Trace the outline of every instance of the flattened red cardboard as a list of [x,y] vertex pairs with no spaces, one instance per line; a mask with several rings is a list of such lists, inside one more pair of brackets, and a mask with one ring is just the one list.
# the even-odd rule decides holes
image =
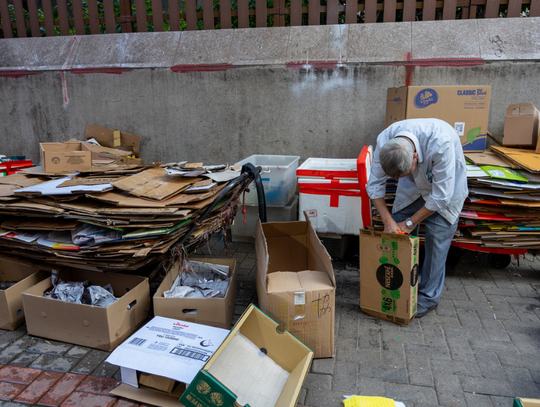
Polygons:
[[375,317],[407,326],[416,313],[417,302],[419,238],[407,235],[387,233],[361,229],[360,237],[360,308],[366,313]]
[[197,323],[226,329],[230,329],[236,300],[236,259],[214,258],[204,258],[190,257],[191,260],[229,266],[230,282],[225,298],[167,298],[163,297],[163,292],[169,290],[173,283],[177,275],[177,270],[171,269],[167,274],[158,288],[153,298],[154,315]]
[[115,295],[119,299],[107,307],[93,306],[62,301],[43,297],[43,293],[53,287],[50,277],[33,286],[22,293],[27,329],[29,334],[103,350],[111,351],[128,337],[149,316],[150,306],[149,284],[147,278],[131,275],[126,275],[115,273],[104,273],[80,269],[64,269],[59,272],[59,277],[64,281],[80,281],[89,280],[90,284],[104,286],[110,283],[113,288]]
[[22,292],[46,278],[51,274],[41,270],[36,265],[32,265],[15,258],[7,257],[0,257],[0,281],[5,282],[17,282],[16,284],[6,289],[0,291],[0,329],[13,330],[22,324],[25,320],[22,297]]
[[308,221],[292,222],[271,222],[262,224],[258,219],[255,235],[257,294],[260,308],[292,334],[313,350],[315,358],[334,357],[334,328],[336,283],[331,258],[314,230],[307,216]]

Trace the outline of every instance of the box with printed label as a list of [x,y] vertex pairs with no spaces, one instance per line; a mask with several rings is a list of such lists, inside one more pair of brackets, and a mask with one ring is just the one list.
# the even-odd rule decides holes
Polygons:
[[148,278],[131,275],[125,275],[117,273],[105,273],[81,269],[65,269],[59,270],[58,278],[65,282],[80,282],[88,280],[90,284],[103,287],[110,285],[117,300],[106,307],[96,306],[64,301],[42,296],[46,291],[53,289],[52,276],[23,291],[22,296],[28,334],[108,351],[112,350],[130,335],[148,316],[151,305]]
[[42,166],[45,173],[59,173],[77,171],[86,171],[92,169],[92,152],[83,146],[86,143],[70,140],[69,142],[45,143],[40,143],[40,157]]
[[244,313],[226,338],[209,360],[190,383],[180,399],[181,404],[187,407],[231,407],[240,406],[263,407],[296,407],[301,389],[311,364],[313,352],[287,331],[278,332],[279,324],[271,319],[252,304]]
[[164,407],[172,407],[181,406],[178,400],[186,388],[186,384],[190,383],[228,335],[229,330],[164,317],[156,316],[115,349],[105,362],[120,367],[122,383],[110,392],[112,394],[148,404]]
[[336,283],[331,259],[307,217],[307,221],[289,222],[276,222],[262,223],[258,220],[255,238],[256,264],[256,283],[259,308],[313,350],[315,358],[334,357],[334,328]]
[[229,270],[229,276],[230,278],[228,288],[224,298],[168,298],[164,297],[163,293],[171,288],[175,279],[178,274],[178,268],[170,270],[158,288],[153,298],[154,311],[154,315],[208,325],[226,329],[230,329],[236,301],[236,259],[214,258],[204,258],[190,257],[190,261],[194,261],[227,266]]
[[25,316],[23,307],[22,294],[23,291],[48,277],[51,274],[41,270],[40,267],[29,262],[25,262],[15,257],[2,256],[0,259],[0,329],[10,330],[14,330],[24,322]]
[[363,229],[360,234],[360,308],[367,314],[389,321],[407,326],[416,313],[417,301],[418,268],[419,238],[401,234],[386,233]]
[[454,127],[460,138],[464,151],[485,151],[490,102],[491,86],[480,85],[468,86],[412,86],[387,89],[386,118],[386,127],[397,121],[415,118],[437,118],[445,121]]

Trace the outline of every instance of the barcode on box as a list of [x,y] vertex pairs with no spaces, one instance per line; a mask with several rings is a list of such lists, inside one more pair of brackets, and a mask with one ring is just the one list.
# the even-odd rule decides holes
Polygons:
[[205,354],[179,347],[176,347],[171,350],[171,353],[181,356],[186,357],[197,360],[200,360],[206,362],[209,358],[209,356]]
[[459,136],[463,136],[465,131],[465,122],[455,122],[455,123],[454,127],[458,135]]
[[148,340],[141,338],[134,338],[128,343],[137,346],[141,346]]

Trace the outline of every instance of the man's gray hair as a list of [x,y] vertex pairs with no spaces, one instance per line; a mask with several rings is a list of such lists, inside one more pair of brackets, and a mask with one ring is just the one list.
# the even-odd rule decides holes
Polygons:
[[387,176],[397,179],[407,172],[411,170],[413,163],[413,156],[414,150],[411,143],[407,138],[399,137],[390,140],[384,144],[379,153],[380,164]]

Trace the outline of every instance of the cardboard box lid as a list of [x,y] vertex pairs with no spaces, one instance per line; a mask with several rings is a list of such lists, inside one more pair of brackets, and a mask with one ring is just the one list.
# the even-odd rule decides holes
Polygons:
[[540,399],[522,398],[517,398],[517,399],[523,407],[536,407],[540,406]]
[[507,107],[506,114],[506,118],[511,117],[517,117],[532,116],[540,114],[538,110],[532,103],[519,103],[517,104],[511,104]]

